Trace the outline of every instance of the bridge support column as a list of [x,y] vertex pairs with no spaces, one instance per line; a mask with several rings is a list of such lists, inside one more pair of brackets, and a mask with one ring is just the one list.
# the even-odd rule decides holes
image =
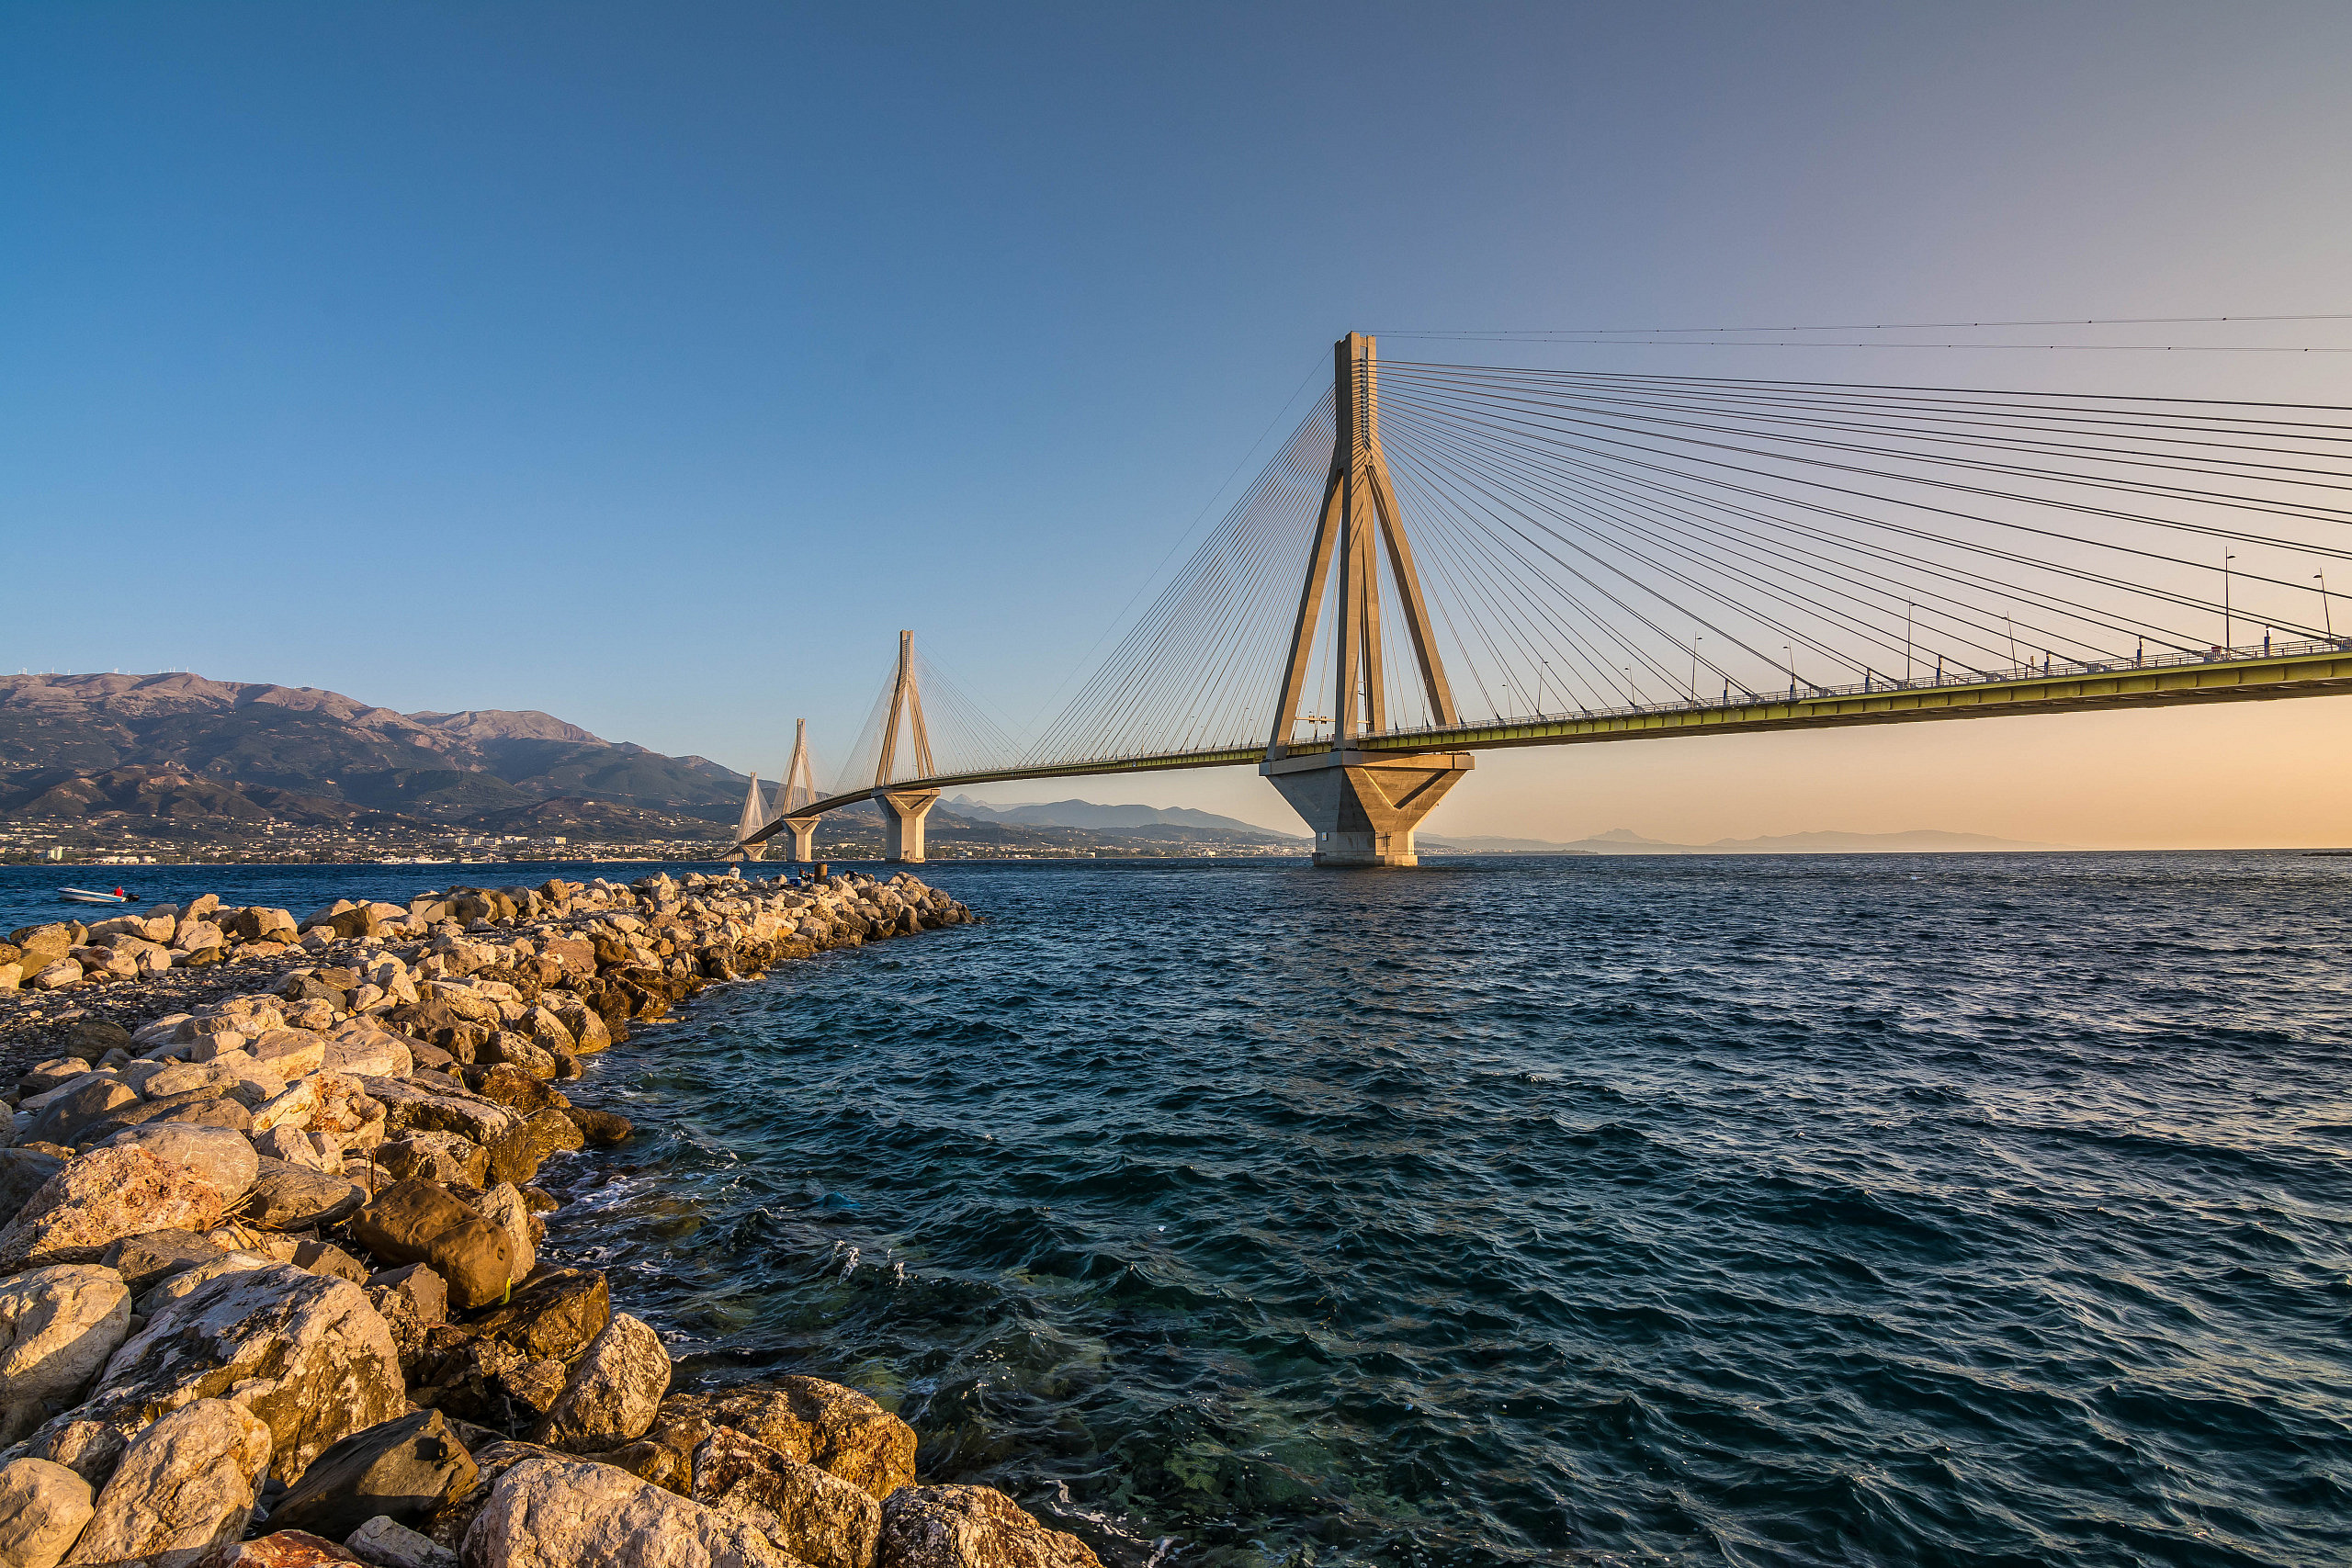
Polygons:
[[874,797],[883,810],[886,861],[917,863],[925,862],[924,826],[927,814],[941,795],[939,790],[911,790],[878,794]]
[[1470,753],[1386,754],[1347,751],[1319,753],[1267,761],[1261,770],[1316,834],[1315,865],[1332,867],[1417,866],[1415,828],[1475,764]]
[[792,837],[791,860],[796,863],[813,863],[813,838],[820,818],[811,817],[805,818],[786,818],[785,825]]

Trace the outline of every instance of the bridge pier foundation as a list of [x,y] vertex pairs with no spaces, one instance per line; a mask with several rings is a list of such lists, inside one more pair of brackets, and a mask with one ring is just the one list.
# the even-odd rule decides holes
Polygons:
[[1261,770],[1316,834],[1315,865],[1329,867],[1410,867],[1418,864],[1414,829],[1475,763],[1470,753],[1385,754],[1351,751],[1311,754],[1265,762]]
[[885,860],[895,863],[922,863],[925,861],[924,824],[929,811],[941,796],[936,789],[885,792],[874,796],[884,817]]
[[785,825],[792,839],[791,860],[796,863],[806,863],[814,862],[813,839],[820,818],[811,817],[805,818],[786,818]]

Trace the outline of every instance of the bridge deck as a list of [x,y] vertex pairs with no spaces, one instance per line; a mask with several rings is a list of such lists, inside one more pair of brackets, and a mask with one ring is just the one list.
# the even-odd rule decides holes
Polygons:
[[[1577,744],[1687,736],[2002,716],[2352,694],[2352,638],[2240,657],[2073,664],[2041,673],[1899,682],[1875,681],[1854,686],[1812,689],[1789,697],[1664,705],[1566,716],[1537,716],[1359,736],[1353,750],[1396,753]],[[1259,764],[1265,755],[1262,744],[1203,750],[1023,766],[894,782],[888,792],[921,791],[989,783]],[[803,819],[887,793],[875,787],[835,795],[790,813]],[[1329,751],[1325,740],[1291,745],[1292,757]],[[781,820],[744,842],[761,842],[782,828]]]

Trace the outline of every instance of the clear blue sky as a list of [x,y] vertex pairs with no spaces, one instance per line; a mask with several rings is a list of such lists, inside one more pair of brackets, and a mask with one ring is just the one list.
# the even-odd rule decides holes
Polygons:
[[[2352,269],[2352,6],[782,7],[775,6],[10,4],[0,15],[0,658],[9,670],[189,667],[216,677],[328,686],[398,708],[540,707],[617,739],[776,772],[802,713],[834,753],[847,749],[903,626],[1017,724],[1033,719],[1344,330],[2343,310]],[[2349,403],[2330,368],[2296,370],[2295,394]]]

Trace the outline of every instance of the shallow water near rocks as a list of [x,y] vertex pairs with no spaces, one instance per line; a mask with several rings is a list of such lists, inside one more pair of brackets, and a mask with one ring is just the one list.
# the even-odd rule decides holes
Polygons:
[[[634,1145],[549,1164],[566,1194],[549,1251],[612,1269],[616,1302],[662,1329],[685,1377],[717,1382],[804,1371],[870,1389],[917,1427],[924,1478],[995,1483],[1120,1564],[1918,1563],[2312,1563],[2352,1555],[2352,1103],[2343,1088],[2352,1018],[2342,919],[2352,862],[2282,854],[1496,859],[1367,874],[1258,864],[935,864],[922,870],[989,922],[842,953],[710,992],[593,1063],[581,1097],[639,1119]],[[188,886],[305,907],[342,892],[413,893],[436,867],[179,869]],[[539,880],[553,868],[471,868],[465,881]]]

